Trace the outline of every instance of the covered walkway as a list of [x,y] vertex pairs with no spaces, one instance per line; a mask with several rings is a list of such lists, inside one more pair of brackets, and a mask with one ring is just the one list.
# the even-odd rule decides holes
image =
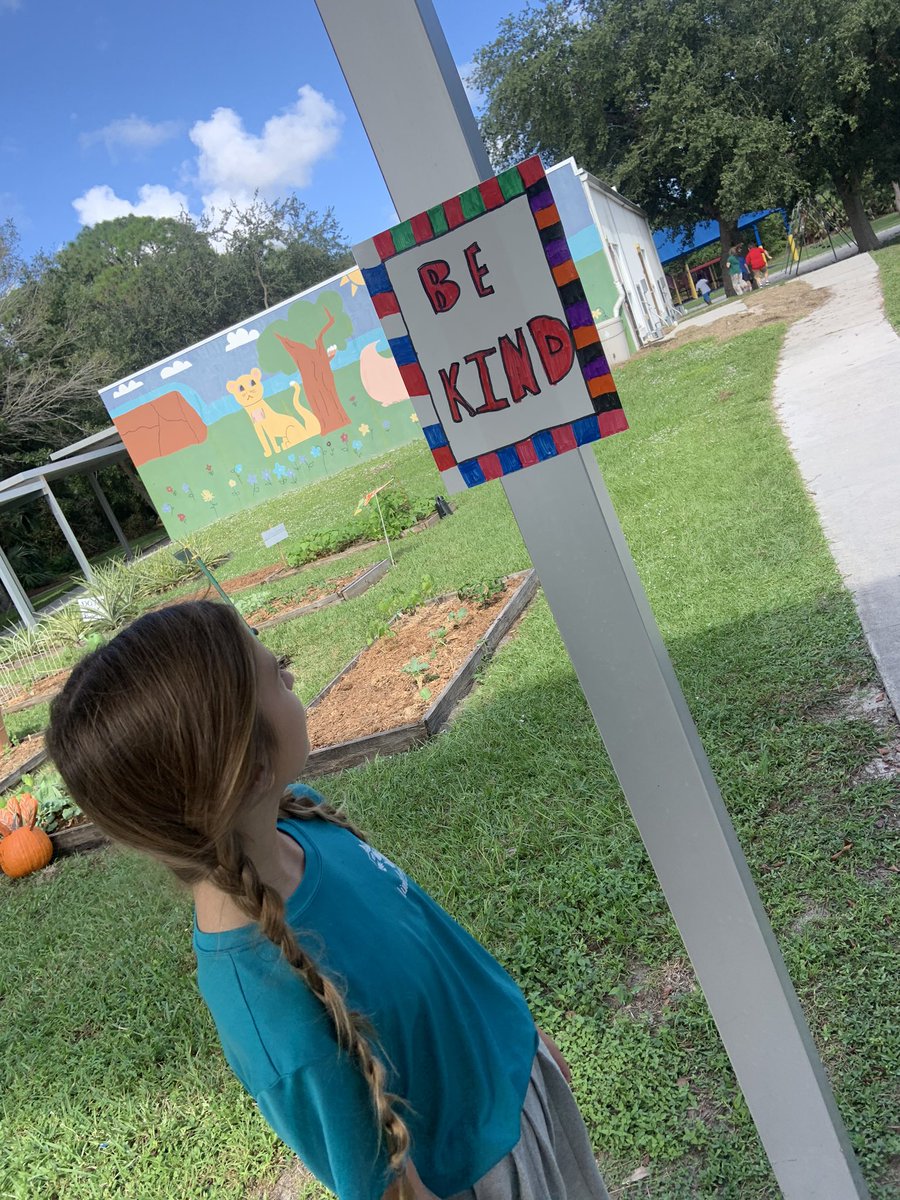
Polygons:
[[[90,581],[92,575],[91,566],[51,487],[51,483],[75,474],[85,474],[109,523],[128,560],[132,557],[130,545],[98,481],[97,472],[107,466],[118,463],[123,465],[149,503],[149,498],[130,464],[130,458],[117,430],[111,427],[53,453],[48,463],[0,481],[0,510],[12,510],[41,497],[45,498],[55,519],[85,578]],[[12,565],[0,545],[0,584],[5,589],[21,619],[29,626],[34,626],[39,618]]]

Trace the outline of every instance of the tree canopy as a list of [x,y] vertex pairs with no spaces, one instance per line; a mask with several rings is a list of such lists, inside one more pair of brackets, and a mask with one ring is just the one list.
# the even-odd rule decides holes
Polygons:
[[550,0],[502,22],[496,39],[476,53],[472,82],[487,95],[482,131],[499,167],[536,152],[549,161],[570,155],[643,206],[655,224],[685,228],[703,220],[719,221],[724,254],[734,242],[736,218],[747,209],[783,205],[830,180],[841,196],[861,246],[867,245],[859,190],[867,172],[884,181],[897,175],[900,140],[898,61],[900,0],[866,0],[842,7],[837,0],[785,0],[777,6],[750,5],[744,0]]

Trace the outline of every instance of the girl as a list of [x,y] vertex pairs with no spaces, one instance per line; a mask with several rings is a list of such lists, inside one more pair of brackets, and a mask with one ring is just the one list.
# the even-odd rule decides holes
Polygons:
[[274,1130],[342,1200],[607,1200],[559,1051],[535,1026],[521,992],[494,959],[391,862],[368,845],[348,820],[309,788],[290,784],[301,774],[309,752],[304,709],[292,690],[293,678],[228,606],[199,601],[147,614],[78,664],[51,710],[49,750],[76,802],[110,837],[160,860],[193,891],[199,988],[216,1024],[228,1063]]

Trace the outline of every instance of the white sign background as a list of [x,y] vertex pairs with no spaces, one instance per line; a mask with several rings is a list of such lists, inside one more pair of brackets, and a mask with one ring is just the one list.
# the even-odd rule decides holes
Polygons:
[[[593,414],[593,407],[574,347],[572,367],[556,386],[549,383],[526,323],[535,316],[554,316],[568,328],[568,322],[525,194],[441,236],[395,256],[384,263],[405,323],[430,390],[436,415],[459,462],[525,439],[542,430]],[[490,347],[498,350],[486,360],[495,397],[510,399],[509,408],[470,415],[461,407],[462,422],[453,422],[439,371],[458,361],[457,389],[473,409],[484,403],[476,363],[464,363],[465,355]],[[520,403],[513,403],[497,345],[504,333],[516,344],[515,329],[522,327],[541,395],[526,395]],[[445,260],[461,293],[454,307],[436,314],[417,272],[422,264],[438,259]],[[482,288],[493,287],[493,295],[479,297],[463,251],[477,241],[476,263],[489,269],[481,279]]]

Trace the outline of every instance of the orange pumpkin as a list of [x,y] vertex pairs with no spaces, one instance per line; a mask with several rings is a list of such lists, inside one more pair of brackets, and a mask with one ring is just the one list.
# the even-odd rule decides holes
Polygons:
[[45,831],[36,827],[37,801],[31,793],[24,793],[11,798],[0,812],[0,869],[11,878],[20,878],[40,869],[48,864],[53,854],[53,845]]

